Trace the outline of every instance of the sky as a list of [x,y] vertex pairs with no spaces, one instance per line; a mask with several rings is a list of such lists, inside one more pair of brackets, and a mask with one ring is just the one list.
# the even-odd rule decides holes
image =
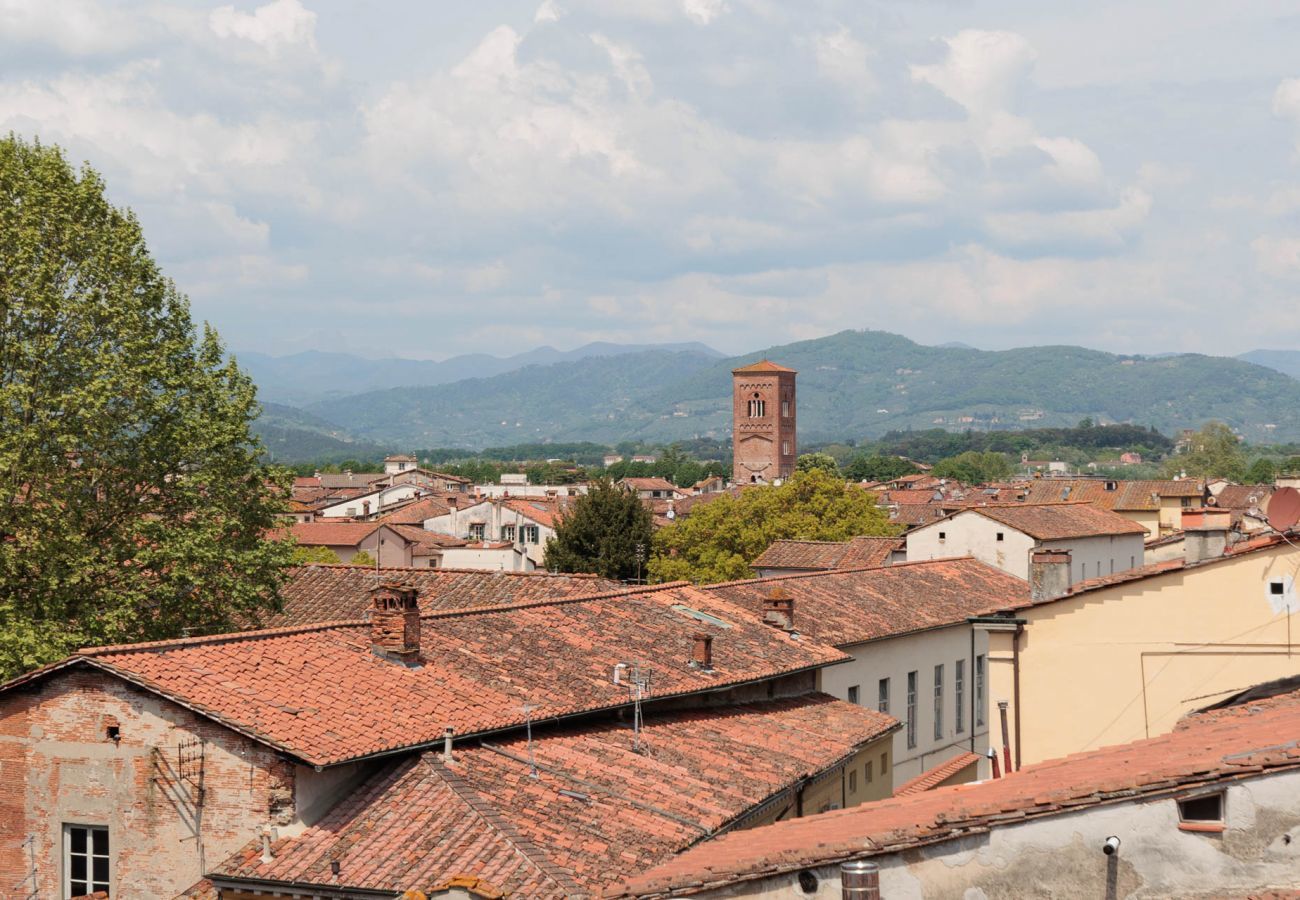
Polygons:
[[311,349],[438,359],[465,352],[516,353],[545,343],[565,350],[590,341],[705,343],[734,354],[856,327],[898,332],[925,344],[959,341],[989,350],[1056,342],[1130,353],[1188,351],[1227,354],[1300,343],[1300,0],[1057,3],[833,0],[292,0],[228,3],[80,0],[0,0],[0,130],[60,145],[104,174],[113,202],[135,209],[155,257],[233,349],[281,354]]

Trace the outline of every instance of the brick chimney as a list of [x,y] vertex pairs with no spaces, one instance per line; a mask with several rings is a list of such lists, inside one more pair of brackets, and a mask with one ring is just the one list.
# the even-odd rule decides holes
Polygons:
[[1032,602],[1040,602],[1064,596],[1068,591],[1071,583],[1071,551],[1055,549],[1051,550],[1039,549],[1032,551],[1030,565],[1030,588]]
[[712,645],[713,637],[705,633],[694,633],[693,638],[693,648],[691,666],[706,671],[712,671]]
[[1190,566],[1210,559],[1222,557],[1227,548],[1227,538],[1231,523],[1231,511],[1226,509],[1202,508],[1182,511],[1182,524],[1184,531],[1184,544],[1185,564]]
[[418,606],[416,589],[409,585],[392,582],[384,582],[371,589],[371,629],[372,651],[377,656],[410,666],[418,664],[420,653],[420,611]]
[[768,596],[763,599],[763,620],[768,624],[787,630],[793,630],[794,600],[781,586],[772,589]]

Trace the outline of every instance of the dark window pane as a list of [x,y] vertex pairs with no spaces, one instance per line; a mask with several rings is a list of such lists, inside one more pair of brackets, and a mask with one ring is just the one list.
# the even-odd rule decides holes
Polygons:
[[96,883],[96,888],[107,888],[109,880],[109,859],[105,857],[95,857],[92,862],[93,866],[93,879]]
[[72,828],[70,831],[71,851],[74,853],[80,853],[84,854],[86,850],[87,839],[86,830],[82,828]]
[[97,829],[92,832],[93,850],[93,854],[98,855],[107,856],[109,852],[109,837],[106,829]]
[[83,881],[72,880],[70,883],[70,891],[73,897],[84,895],[90,893],[87,883]]
[[84,856],[72,856],[70,859],[70,877],[75,880],[79,880],[83,881],[88,877],[87,864],[87,858]]

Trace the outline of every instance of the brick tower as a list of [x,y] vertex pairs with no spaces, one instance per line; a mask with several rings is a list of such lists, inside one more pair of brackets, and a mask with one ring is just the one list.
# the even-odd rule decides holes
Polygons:
[[768,483],[789,477],[794,471],[797,454],[796,427],[795,370],[765,360],[733,370],[733,483]]

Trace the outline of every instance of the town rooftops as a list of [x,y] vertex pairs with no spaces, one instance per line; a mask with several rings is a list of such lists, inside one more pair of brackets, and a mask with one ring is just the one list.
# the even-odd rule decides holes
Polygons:
[[[508,607],[548,601],[612,594],[627,589],[622,583],[591,574],[537,571],[506,571],[474,569],[385,566],[381,568],[343,564],[311,564],[293,568],[286,584],[281,588],[282,610],[264,619],[263,626],[275,628],[343,621],[364,621],[370,617],[370,591],[377,582],[406,584],[416,590],[420,613],[460,612],[491,607]],[[428,532],[446,541],[445,546],[465,546],[470,542]]]
[[1033,818],[1060,815],[1091,807],[1166,797],[1185,790],[1214,785],[1269,772],[1300,767],[1300,695],[1289,695],[1188,719],[1171,734],[1034,764],[1001,779],[935,789],[721,836],[631,880],[610,896],[635,897],[685,896],[718,886],[849,860],[899,852],[982,833],[1005,824],[1017,824]]
[[766,359],[738,368],[732,370],[734,374],[744,374],[791,373],[795,373],[796,370],[779,365],[769,360]]
[[598,895],[601,889],[663,861],[785,795],[805,777],[835,767],[861,747],[899,727],[892,717],[816,693],[793,698],[647,715],[638,736],[627,723],[612,720],[534,729],[531,744],[522,733],[455,749],[449,765],[436,753],[409,756],[386,765],[315,826],[271,845],[273,860],[263,863],[260,845],[253,843],[218,867],[212,877],[217,881],[262,881],[397,892],[405,887],[424,889],[457,873],[480,877],[512,896],[551,898]]
[[682,490],[666,479],[659,477],[625,477],[619,483],[638,491],[666,491],[674,493]]
[[[419,664],[410,667],[375,655],[369,622],[351,621],[83,650],[65,660],[0,686],[11,691],[69,667],[97,668],[181,704],[236,731],[312,765],[326,765],[434,743],[449,726],[461,735],[480,734],[524,723],[524,704],[532,704],[532,721],[631,705],[627,688],[611,681],[616,663],[647,659],[653,666],[652,698],[707,692],[809,670],[847,659],[837,650],[768,626],[742,609],[689,585],[680,583],[580,598],[426,615],[421,619]],[[697,634],[712,637],[712,669],[691,665]]]
[[1198,479],[1121,481],[1097,479],[1037,479],[1026,488],[1026,503],[1048,503],[1068,501],[1084,501],[1106,509],[1125,511],[1152,511],[1160,508],[1162,498],[1202,498],[1205,492],[1204,482]]
[[970,557],[903,563],[881,568],[839,570],[748,580],[708,586],[705,590],[732,604],[742,607],[757,619],[763,615],[765,600],[778,588],[794,601],[794,629],[816,641],[841,647],[936,628],[965,623],[967,618],[1028,601],[1028,583]]
[[1146,528],[1132,520],[1106,509],[1082,502],[1027,504],[970,507],[952,515],[967,513],[983,516],[1019,531],[1037,540],[1047,541],[1129,534],[1146,535]]
[[287,530],[300,544],[308,546],[357,546],[383,524],[378,522],[342,522],[317,521],[293,523]]
[[847,541],[838,542],[826,541],[776,540],[751,563],[751,568],[798,569],[816,571],[843,568],[859,568],[885,565],[891,553],[904,547],[906,541],[896,537],[860,536]]

